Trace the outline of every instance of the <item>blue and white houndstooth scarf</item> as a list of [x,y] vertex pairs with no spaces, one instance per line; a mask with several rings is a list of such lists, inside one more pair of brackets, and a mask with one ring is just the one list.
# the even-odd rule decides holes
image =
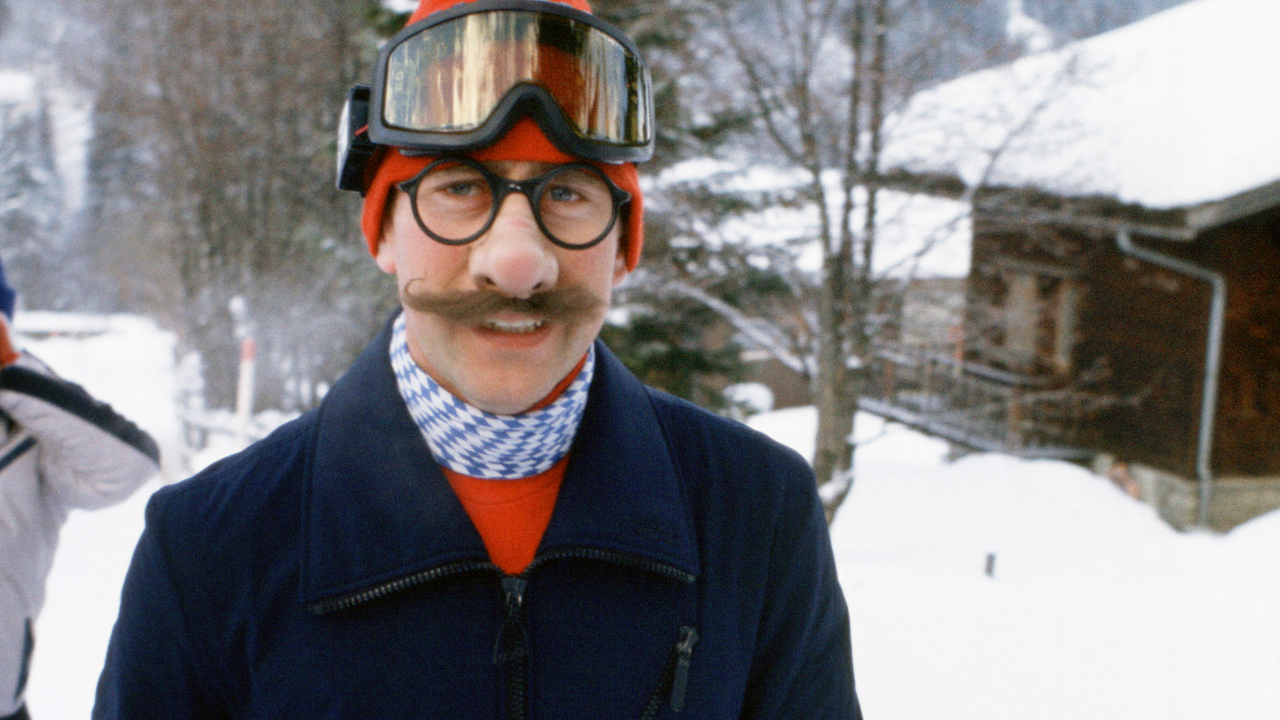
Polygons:
[[520,479],[547,471],[568,453],[583,413],[594,368],[594,348],[589,351],[584,366],[569,387],[547,407],[517,415],[498,415],[475,408],[444,389],[411,359],[406,339],[404,315],[394,322],[390,351],[391,362],[400,393],[438,463],[458,473],[482,479]]

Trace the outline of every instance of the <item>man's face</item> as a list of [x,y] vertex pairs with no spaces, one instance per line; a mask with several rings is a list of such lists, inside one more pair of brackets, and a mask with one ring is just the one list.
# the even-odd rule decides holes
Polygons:
[[[625,259],[619,249],[619,222],[602,242],[585,250],[566,249],[553,244],[540,231],[527,199],[517,192],[506,196],[490,229],[477,240],[462,246],[443,245],[425,234],[414,219],[410,198],[394,190],[376,258],[379,268],[396,276],[404,308],[409,351],[416,363],[446,389],[479,409],[499,414],[516,414],[527,410],[547,396],[584,356],[603,324],[612,290],[626,275]],[[476,297],[534,299],[546,291],[573,291],[569,311],[551,316],[531,307],[487,307]],[[493,172],[516,181],[539,176],[554,166],[545,163],[498,161],[486,164]],[[455,314],[420,308],[450,305],[461,309]]]

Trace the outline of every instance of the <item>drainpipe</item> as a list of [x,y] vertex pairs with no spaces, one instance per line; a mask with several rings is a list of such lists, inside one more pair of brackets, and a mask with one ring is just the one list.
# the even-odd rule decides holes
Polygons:
[[1200,498],[1197,524],[1207,529],[1209,525],[1209,506],[1212,489],[1212,479],[1210,462],[1217,398],[1226,302],[1226,281],[1221,274],[1181,259],[1164,255],[1152,250],[1134,245],[1128,229],[1121,227],[1117,235],[1117,245],[1122,252],[1180,273],[1210,283],[1212,294],[1205,357],[1205,366],[1196,461],[1196,470],[1199,482]]

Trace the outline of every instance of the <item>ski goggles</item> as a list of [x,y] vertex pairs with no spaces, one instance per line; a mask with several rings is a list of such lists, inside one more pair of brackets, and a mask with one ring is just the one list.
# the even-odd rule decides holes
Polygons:
[[619,30],[592,15],[560,3],[541,0],[477,0],[438,12],[396,34],[380,51],[371,87],[356,86],[348,99],[339,128],[339,188],[363,191],[365,168],[379,146],[394,146],[410,153],[428,155],[459,154],[497,142],[520,116],[531,115],[554,145],[577,158],[612,163],[645,161],[653,152],[653,109],[648,71],[635,45]]

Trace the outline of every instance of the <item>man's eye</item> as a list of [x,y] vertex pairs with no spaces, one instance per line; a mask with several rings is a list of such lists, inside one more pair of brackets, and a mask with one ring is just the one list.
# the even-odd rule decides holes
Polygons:
[[582,199],[582,195],[574,189],[567,186],[551,186],[546,192],[550,199],[555,202],[564,203],[573,202]]
[[480,189],[477,183],[473,181],[460,181],[449,184],[443,188],[444,192],[461,197],[468,197],[473,196],[479,193]]

